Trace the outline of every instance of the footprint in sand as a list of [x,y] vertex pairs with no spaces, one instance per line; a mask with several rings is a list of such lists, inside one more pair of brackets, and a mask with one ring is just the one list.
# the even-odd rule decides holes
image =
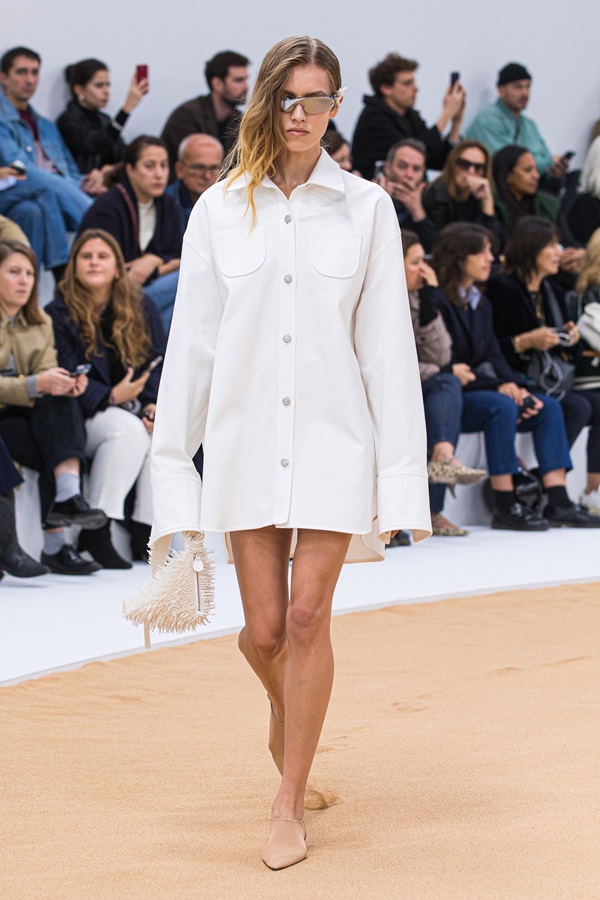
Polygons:
[[336,793],[332,791],[321,791],[308,784],[305,794],[305,807],[310,810],[322,810],[338,804],[342,802]]

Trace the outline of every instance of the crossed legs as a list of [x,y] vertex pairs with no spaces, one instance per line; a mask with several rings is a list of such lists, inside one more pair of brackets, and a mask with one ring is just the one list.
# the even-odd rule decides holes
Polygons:
[[288,588],[289,559],[292,531],[271,526],[261,529],[234,532],[231,536],[234,559],[243,603],[246,623],[239,636],[240,649],[266,689],[276,720],[285,721],[285,746],[282,781],[272,807],[273,819],[301,820],[304,813],[304,793],[328,705],[333,679],[333,656],[330,638],[330,622],[332,598],[351,536],[337,532],[299,530],[292,569],[291,593]]

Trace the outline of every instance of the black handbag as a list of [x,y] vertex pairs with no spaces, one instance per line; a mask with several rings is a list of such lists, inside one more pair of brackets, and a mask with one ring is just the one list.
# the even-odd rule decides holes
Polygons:
[[[574,386],[576,366],[560,351],[532,350],[526,373],[533,391],[551,396],[560,401]],[[559,329],[564,323],[560,306],[550,285],[546,283],[544,288],[554,322],[555,327]]]

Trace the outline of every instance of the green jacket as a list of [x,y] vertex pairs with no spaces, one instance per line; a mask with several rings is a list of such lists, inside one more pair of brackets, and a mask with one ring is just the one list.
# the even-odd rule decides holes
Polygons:
[[[560,202],[558,198],[544,192],[538,191],[534,198],[532,214],[549,220],[554,223],[556,223],[560,206]],[[500,197],[495,193],[494,201],[495,205],[496,215],[505,230],[508,238],[512,232],[516,223],[514,212],[510,209]]]

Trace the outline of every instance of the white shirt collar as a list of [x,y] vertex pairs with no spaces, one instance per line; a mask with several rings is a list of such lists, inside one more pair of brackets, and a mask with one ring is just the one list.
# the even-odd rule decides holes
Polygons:
[[[345,192],[344,181],[340,167],[329,155],[324,149],[321,149],[321,154],[306,184],[313,184],[333,190],[341,193]],[[228,190],[242,190],[246,187],[247,181],[247,174],[243,173],[235,179],[230,186]],[[269,177],[265,176],[260,184],[267,188],[275,188],[277,187]]]

